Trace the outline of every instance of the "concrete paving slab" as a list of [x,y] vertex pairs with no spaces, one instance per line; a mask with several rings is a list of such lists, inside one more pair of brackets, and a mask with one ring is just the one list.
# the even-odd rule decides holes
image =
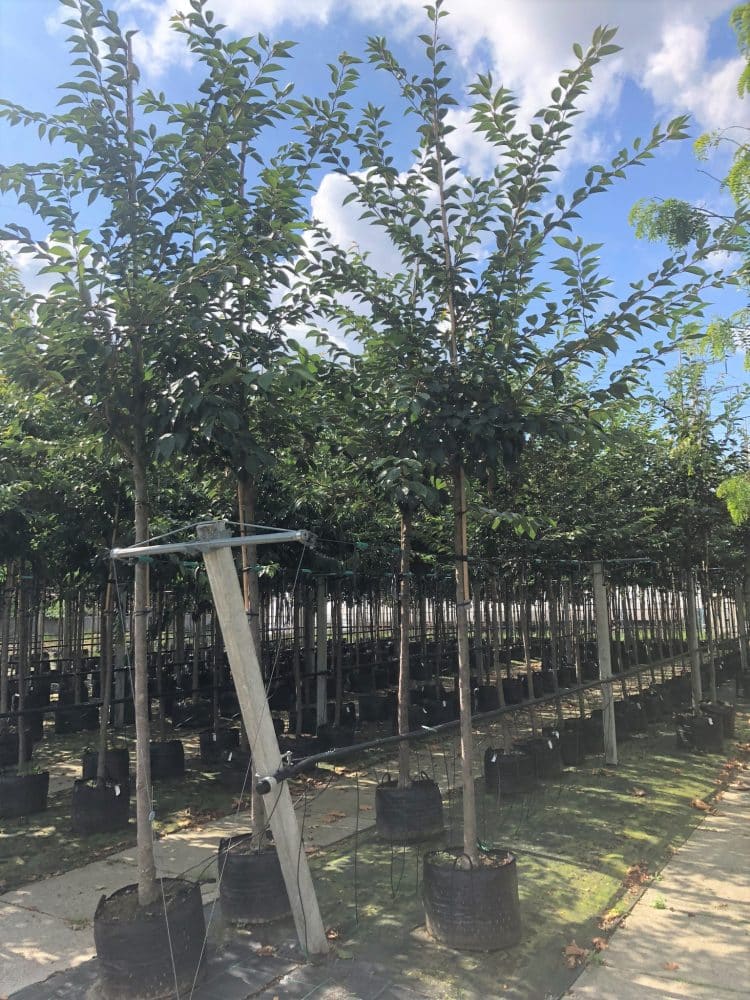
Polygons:
[[[622,970],[610,968],[606,966],[588,967],[585,977],[579,980],[573,988],[564,995],[571,1000],[717,1000],[716,989],[681,980],[667,979],[657,976],[637,972],[626,975]],[[744,987],[736,990],[722,992],[722,996],[728,1000],[732,997],[746,997],[747,993]]]
[[109,894],[136,880],[136,870],[133,864],[111,858],[40,881],[0,896],[0,904],[19,906],[77,923],[83,921],[90,922],[101,894]]
[[89,927],[76,931],[62,918],[5,904],[0,906],[0,994],[7,995],[45,979],[56,971],[73,968],[90,959],[94,955],[93,934]]

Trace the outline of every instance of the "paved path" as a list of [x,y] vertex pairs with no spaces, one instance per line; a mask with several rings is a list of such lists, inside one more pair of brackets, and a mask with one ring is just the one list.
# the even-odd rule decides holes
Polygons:
[[[89,960],[95,954],[92,919],[98,897],[136,881],[136,850],[134,846],[107,858],[57,876],[41,880],[0,896],[0,998],[45,979],[58,970],[73,968]],[[250,828],[249,813],[243,812],[201,827],[182,831],[159,840],[155,845],[157,872],[162,875],[186,875],[192,879],[206,880],[202,887],[204,902],[211,903],[216,895],[216,855],[220,839],[232,833],[247,832]],[[374,824],[375,777],[360,775],[358,791],[352,779],[341,778],[316,799],[312,793],[306,807],[304,838],[307,848],[326,847],[353,834],[358,826],[355,811],[358,796],[360,811],[358,828],[361,832]],[[297,809],[300,820],[304,803],[299,801]]]
[[600,962],[589,965],[566,996],[578,1000],[738,1000],[750,996],[750,771],[739,771],[741,777],[725,792],[715,815],[709,815],[663,870],[660,877],[647,889],[610,940],[609,947],[599,954]]

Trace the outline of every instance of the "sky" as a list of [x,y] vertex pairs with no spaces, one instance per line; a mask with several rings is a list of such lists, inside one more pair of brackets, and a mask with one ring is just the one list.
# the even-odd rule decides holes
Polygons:
[[[491,70],[495,81],[514,89],[524,121],[545,103],[561,69],[573,65],[572,44],[586,45],[598,24],[616,25],[622,51],[600,66],[557,180],[563,193],[579,186],[588,164],[607,161],[637,135],[648,135],[655,123],[687,112],[691,117],[690,134],[750,122],[750,102],[739,100],[735,84],[743,66],[728,20],[733,0],[463,0],[445,4],[452,15],[442,21],[445,40],[452,46],[451,67],[458,106],[452,114],[454,145],[468,171],[483,172],[492,167],[492,152],[470,131],[468,86],[477,73]],[[238,36],[261,31],[272,38],[298,41],[287,73],[300,93],[319,93],[328,85],[326,65],[342,50],[362,55],[368,35],[385,35],[401,60],[418,71],[422,67],[419,33],[430,30],[420,0],[213,0],[216,17]],[[603,243],[604,269],[615,279],[616,289],[625,290],[628,281],[645,274],[665,256],[664,249],[638,241],[626,219],[632,204],[641,197],[679,197],[720,211],[730,207],[716,179],[726,173],[727,159],[698,163],[689,142],[673,143],[645,168],[599,200],[580,222],[584,238]],[[63,20],[68,11],[54,0],[0,0],[0,97],[40,110],[52,110],[59,96],[55,87],[72,76]],[[170,99],[179,100],[195,93],[197,70],[168,21],[177,8],[188,6],[188,0],[110,0],[125,28],[136,27],[135,53],[144,86],[165,91]],[[312,203],[313,211],[345,246],[354,244],[371,251],[373,262],[384,271],[395,267],[395,257],[383,237],[373,233],[358,217],[355,207],[341,205],[347,187],[338,175],[321,175]],[[0,163],[50,158],[49,146],[0,122]],[[408,168],[413,140],[408,123],[393,107],[394,137],[401,167]],[[361,99],[391,106],[393,92],[366,68]],[[715,293],[707,315],[726,315],[745,304],[737,291]],[[28,220],[8,196],[0,196],[0,223]],[[23,278],[34,290],[44,285],[23,257]],[[730,382],[743,378],[739,357],[727,365]]]

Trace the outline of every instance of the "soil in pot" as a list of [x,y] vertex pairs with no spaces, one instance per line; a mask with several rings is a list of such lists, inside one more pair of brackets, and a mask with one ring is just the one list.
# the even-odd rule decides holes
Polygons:
[[[15,766],[18,762],[18,729],[12,728],[0,733],[0,767]],[[31,760],[33,748],[33,743],[30,732],[27,728],[26,737],[24,763],[28,763]]]
[[110,832],[127,828],[129,820],[130,790],[129,781],[119,782],[108,782],[98,786],[95,781],[77,779],[74,784],[72,795],[71,822],[73,833],[82,836],[88,836],[99,833]]
[[223,916],[230,922],[259,923],[281,919],[291,914],[290,905],[276,848],[272,843],[265,841],[259,848],[251,833],[223,838],[220,842],[218,852],[219,892]]
[[[105,779],[110,782],[125,784],[129,780],[130,760],[129,751],[127,747],[107,749],[105,760]],[[82,777],[84,781],[97,778],[98,751],[85,751],[82,757]]]
[[162,741],[151,741],[150,748],[151,777],[152,781],[182,777],[185,771],[184,749],[182,742],[178,739]]
[[233,728],[222,728],[216,731],[210,729],[202,731],[199,736],[201,762],[207,764],[217,764],[225,762],[229,753],[239,748],[239,729]]
[[472,867],[459,847],[427,852],[424,862],[423,893],[427,930],[439,942],[449,947],[464,950],[491,951],[512,947],[521,940],[521,919],[517,877],[516,859],[510,852],[501,849],[481,852],[479,867]]
[[100,970],[101,995],[109,1000],[128,1000],[175,996],[175,979],[180,995],[189,993],[204,956],[205,923],[200,887],[196,884],[174,878],[164,878],[155,903],[145,907],[138,906],[136,885],[127,886],[108,897],[101,897],[94,916],[94,938]]
[[376,828],[379,836],[392,843],[411,843],[442,835],[444,829],[442,796],[438,785],[425,774],[401,789],[397,782],[388,776],[376,787]]
[[49,771],[43,771],[26,774],[5,773],[0,775],[0,818],[14,818],[24,816],[43,811],[47,808],[47,801],[49,785]]
[[523,749],[515,749],[507,754],[501,749],[488,747],[485,751],[484,759],[485,783],[487,791],[500,796],[520,795],[532,788],[536,780],[534,760],[530,753]]

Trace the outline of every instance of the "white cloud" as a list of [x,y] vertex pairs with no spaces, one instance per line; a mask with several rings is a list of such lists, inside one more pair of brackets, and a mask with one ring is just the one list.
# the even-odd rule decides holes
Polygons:
[[13,240],[1,240],[0,249],[7,254],[11,265],[17,272],[20,279],[27,291],[35,294],[39,293],[46,296],[58,276],[54,274],[39,274],[43,264],[33,254],[21,252],[21,245]]

